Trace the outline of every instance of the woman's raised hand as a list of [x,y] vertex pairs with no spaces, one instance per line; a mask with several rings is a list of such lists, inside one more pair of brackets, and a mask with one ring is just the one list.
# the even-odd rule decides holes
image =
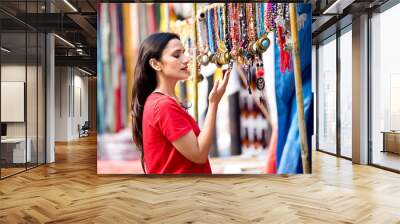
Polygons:
[[226,87],[228,83],[230,75],[231,69],[227,69],[224,73],[223,78],[222,80],[218,80],[214,82],[214,85],[208,97],[210,106],[214,104],[214,105],[218,105],[224,93],[225,93]]

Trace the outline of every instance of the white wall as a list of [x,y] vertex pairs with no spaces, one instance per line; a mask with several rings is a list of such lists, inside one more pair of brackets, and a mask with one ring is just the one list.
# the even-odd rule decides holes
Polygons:
[[86,76],[76,68],[68,67],[56,67],[56,79],[55,108],[56,130],[55,141],[67,141],[79,138],[78,128],[78,124],[83,125],[88,119],[88,77]]
[[[25,68],[26,70],[25,65],[21,65],[16,64],[12,65],[2,65],[1,68],[1,81],[18,81],[25,82],[25,75],[26,73]],[[7,123],[7,137],[25,137],[25,122],[10,122],[12,123]],[[1,108],[1,110],[5,110],[8,108]]]
[[69,101],[68,103],[69,98],[68,94],[69,90],[70,77],[68,75],[68,67],[56,67],[55,70],[55,128],[55,141],[68,141],[68,127],[67,123],[69,115],[69,110],[68,112],[69,105]]
[[[78,124],[83,125],[85,121],[88,121],[88,77],[86,76],[81,76],[84,74],[79,71],[80,70],[75,70],[74,80],[75,92],[74,91],[75,104],[76,106],[74,107],[75,111],[75,117],[73,125],[73,132],[77,137],[78,133],[77,126]],[[81,101],[80,105],[77,101],[77,99]],[[78,90],[80,90],[80,93],[78,93]],[[80,94],[80,100],[78,97]],[[81,109],[81,111],[78,110]]]

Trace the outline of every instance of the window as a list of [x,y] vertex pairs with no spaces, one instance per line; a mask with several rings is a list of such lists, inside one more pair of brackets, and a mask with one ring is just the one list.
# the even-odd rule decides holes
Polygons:
[[340,101],[340,155],[345,157],[352,158],[352,34],[351,25],[343,31],[340,37]]
[[398,61],[400,46],[398,43],[398,38],[400,31],[394,28],[400,20],[400,4],[399,4],[379,14],[374,14],[371,20],[371,92],[370,107],[371,125],[372,155],[372,164],[378,165],[397,170],[400,170],[400,131],[400,102],[398,97],[400,96],[400,65]]

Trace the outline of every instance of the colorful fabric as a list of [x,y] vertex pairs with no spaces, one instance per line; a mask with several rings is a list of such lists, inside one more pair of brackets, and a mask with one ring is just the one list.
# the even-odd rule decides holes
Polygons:
[[[275,58],[276,62],[275,69],[275,81],[276,95],[278,114],[278,132],[276,158],[277,174],[302,173],[301,149],[298,118],[294,78],[294,72],[285,71],[283,74],[280,69],[281,61],[281,56],[278,42],[275,46]],[[313,132],[313,97],[311,87],[311,50],[312,46],[311,39],[311,23],[312,17],[310,4],[297,4],[297,14],[307,17],[303,28],[299,27],[299,46],[302,74],[305,123],[306,123],[309,158],[311,162],[311,136]]]

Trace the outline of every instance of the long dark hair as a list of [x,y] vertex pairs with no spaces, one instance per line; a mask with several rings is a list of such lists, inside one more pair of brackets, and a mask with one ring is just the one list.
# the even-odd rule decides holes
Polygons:
[[149,60],[152,58],[160,60],[163,51],[170,40],[175,39],[180,40],[179,35],[172,33],[164,33],[155,33],[147,37],[142,43],[140,47],[134,75],[134,81],[132,91],[132,102],[131,106],[132,114],[132,126],[133,140],[141,153],[141,163],[144,173],[146,173],[144,162],[144,154],[143,137],[142,122],[144,107],[147,97],[156,89],[157,83],[156,72],[150,65]]

